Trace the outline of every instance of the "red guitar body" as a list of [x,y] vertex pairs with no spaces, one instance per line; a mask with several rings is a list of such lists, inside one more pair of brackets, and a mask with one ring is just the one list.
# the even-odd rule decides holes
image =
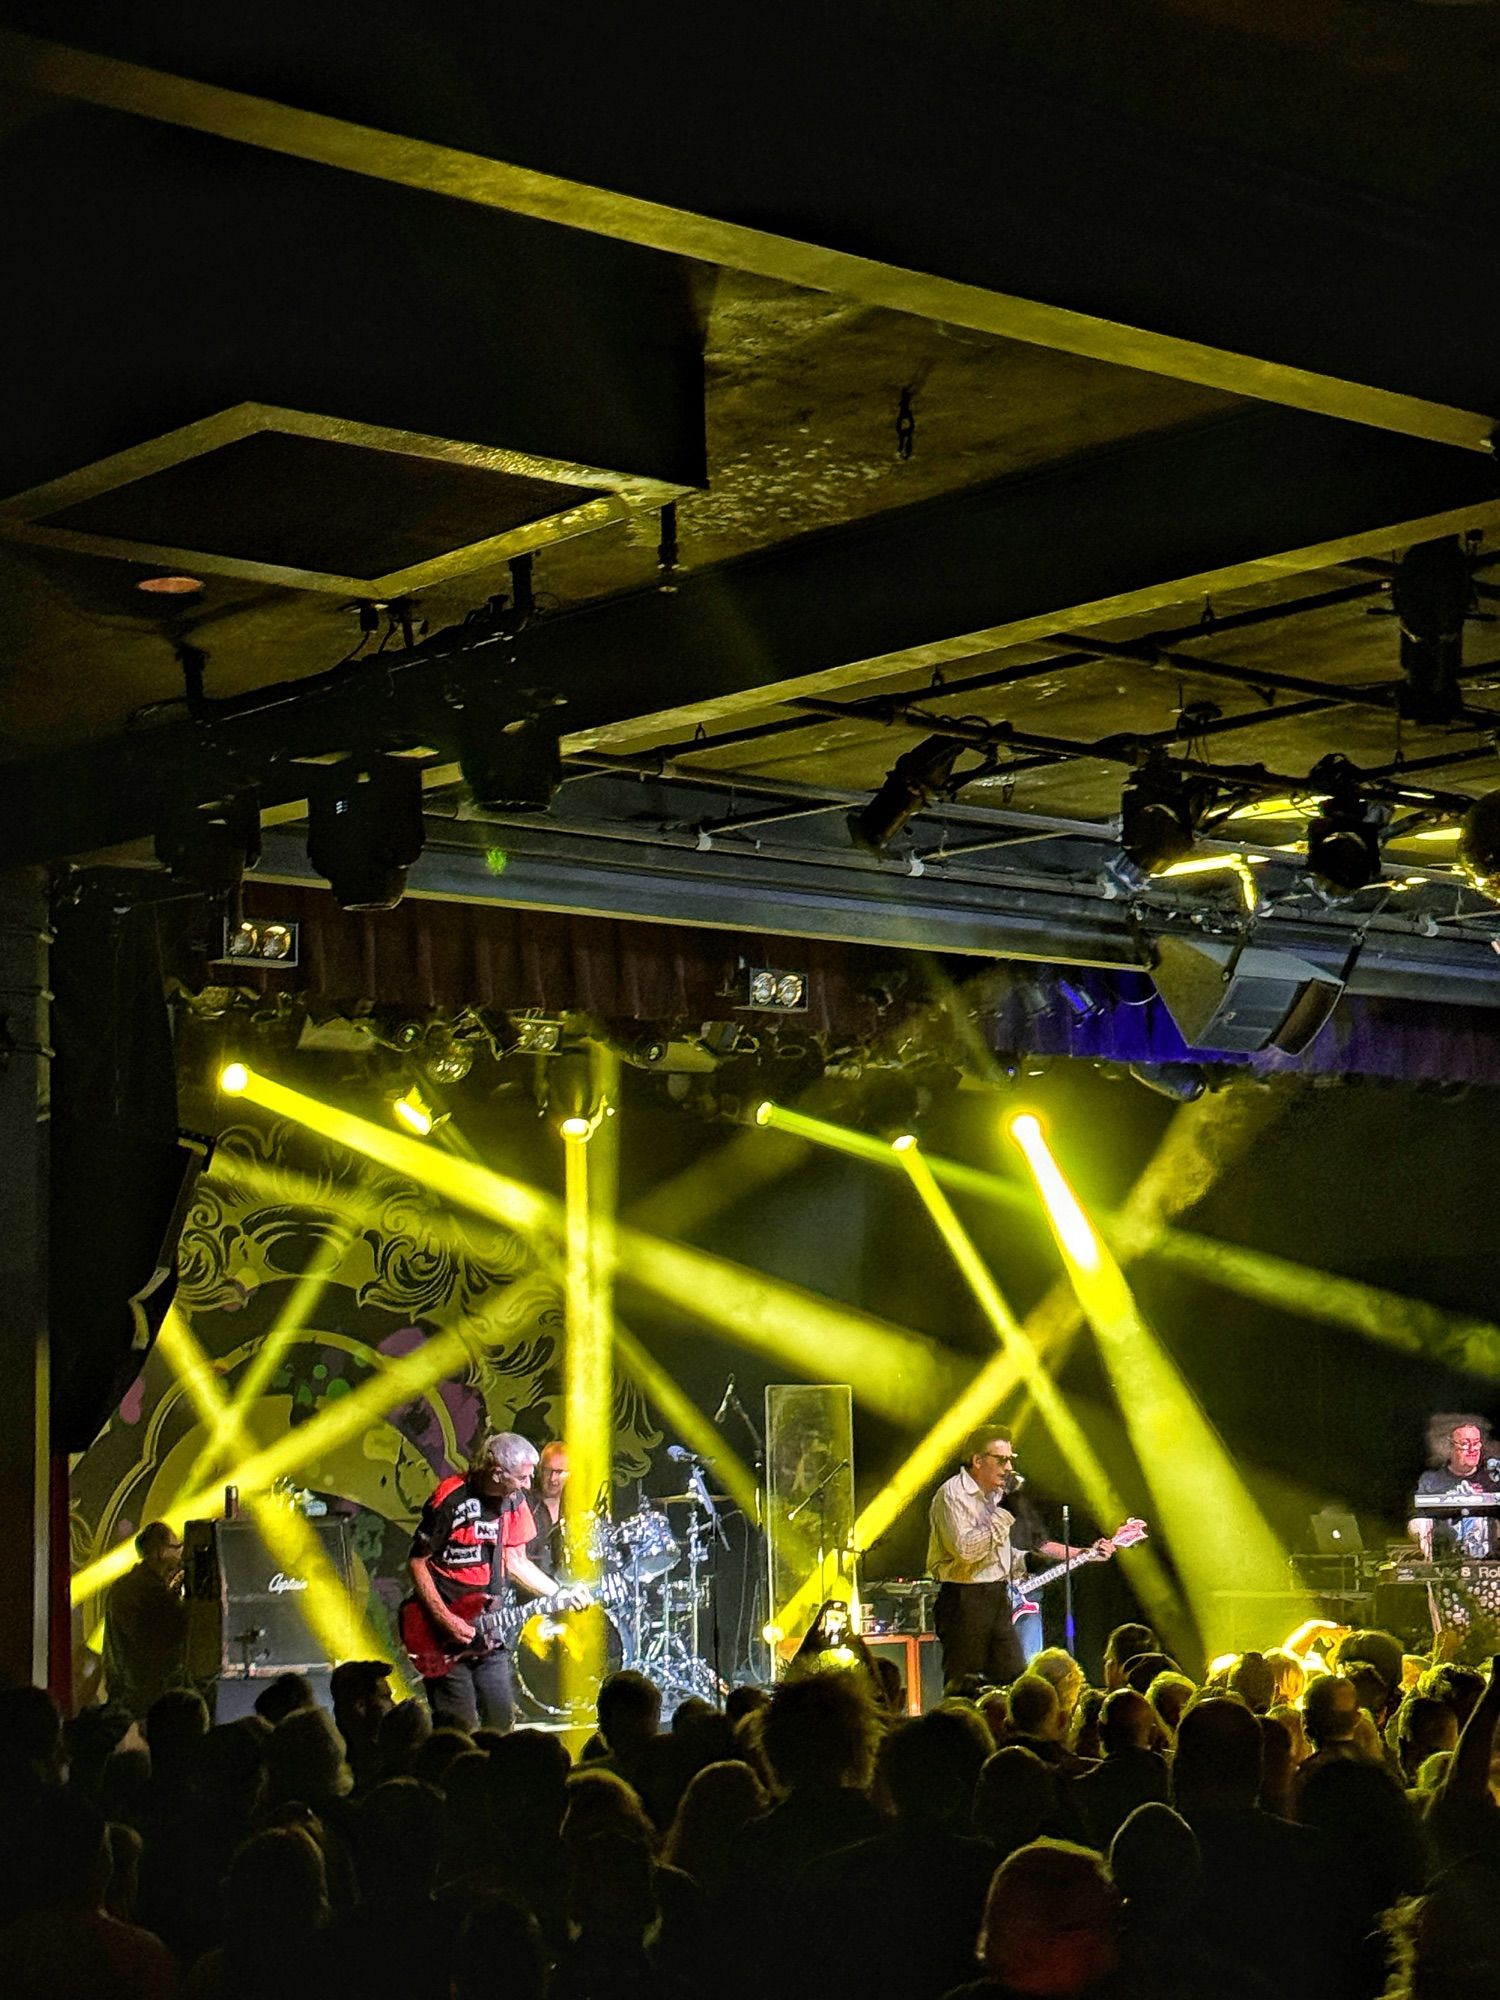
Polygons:
[[488,1592],[482,1588],[463,1593],[448,1606],[456,1616],[475,1627],[475,1639],[463,1645],[435,1622],[424,1603],[414,1596],[404,1600],[397,1611],[398,1635],[417,1673],[424,1679],[440,1678],[459,1659],[480,1657],[497,1643],[499,1612],[492,1608]]

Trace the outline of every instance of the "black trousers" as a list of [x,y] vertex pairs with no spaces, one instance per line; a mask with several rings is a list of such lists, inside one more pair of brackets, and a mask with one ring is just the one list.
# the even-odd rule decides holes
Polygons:
[[1008,1588],[1003,1582],[965,1583],[944,1582],[940,1587],[934,1610],[935,1627],[941,1645],[945,1687],[950,1689],[966,1675],[977,1674],[997,1685],[1006,1685],[1024,1671],[1025,1661],[1013,1620]]
[[444,1675],[424,1680],[424,1688],[435,1727],[456,1726],[470,1732],[481,1726],[508,1733],[514,1726],[516,1715],[513,1670],[509,1650],[498,1648],[477,1658],[455,1660]]

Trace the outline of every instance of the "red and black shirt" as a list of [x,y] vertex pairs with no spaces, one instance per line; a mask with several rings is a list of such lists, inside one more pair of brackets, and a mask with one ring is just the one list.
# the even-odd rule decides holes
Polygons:
[[503,1564],[496,1563],[496,1550],[525,1549],[537,1531],[524,1493],[517,1491],[499,1500],[473,1490],[467,1477],[451,1476],[440,1483],[426,1503],[411,1541],[410,1556],[427,1558],[442,1600],[452,1604],[469,1592],[490,1590],[503,1574]]

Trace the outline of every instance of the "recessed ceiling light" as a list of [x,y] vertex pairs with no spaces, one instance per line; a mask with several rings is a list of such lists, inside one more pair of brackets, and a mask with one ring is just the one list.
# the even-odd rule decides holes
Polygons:
[[167,574],[143,578],[137,582],[136,588],[145,594],[170,596],[187,596],[201,592],[205,585],[201,579],[184,574]]

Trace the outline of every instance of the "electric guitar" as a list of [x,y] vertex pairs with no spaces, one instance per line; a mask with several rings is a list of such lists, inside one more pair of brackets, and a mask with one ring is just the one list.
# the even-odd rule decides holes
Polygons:
[[570,1586],[543,1596],[509,1596],[497,1607],[484,1588],[466,1592],[448,1606],[455,1615],[473,1627],[473,1639],[462,1643],[436,1622],[422,1600],[411,1595],[397,1609],[397,1627],[400,1640],[417,1673],[424,1679],[441,1678],[457,1660],[480,1657],[500,1646],[512,1644],[526,1622],[537,1613],[551,1615],[582,1608],[593,1601],[591,1593],[582,1586]]
[[[1011,1600],[1013,1622],[1040,1609],[1038,1602],[1027,1594],[1040,1591],[1059,1578],[1068,1570],[1109,1559],[1091,1548],[1040,1572],[1012,1582],[1008,1586]],[[1130,1547],[1148,1538],[1148,1526],[1143,1520],[1133,1517],[1120,1526],[1110,1538],[1116,1549]]]

